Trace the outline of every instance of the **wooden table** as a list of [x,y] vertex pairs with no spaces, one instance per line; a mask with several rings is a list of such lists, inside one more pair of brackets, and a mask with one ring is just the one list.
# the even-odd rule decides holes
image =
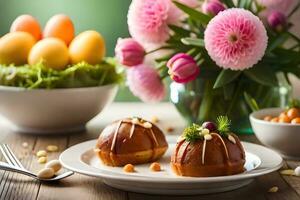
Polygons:
[[[29,199],[37,199],[41,200],[56,199],[87,200],[94,199],[113,200],[117,199],[124,200],[132,200],[139,199],[143,200],[152,199],[168,199],[172,200],[181,199],[195,199],[199,200],[204,199],[216,199],[220,200],[227,199],[267,199],[290,200],[300,199],[300,177],[288,176],[282,176],[277,172],[258,178],[249,185],[238,190],[217,194],[190,196],[159,196],[133,193],[114,189],[103,184],[100,179],[85,176],[77,174],[67,178],[59,182],[48,184],[39,182],[18,174],[4,171],[0,171],[0,199],[7,200],[14,199],[18,200]],[[52,144],[59,146],[59,150],[61,151],[75,144],[88,140],[97,138],[102,128],[107,124],[113,120],[128,116],[142,116],[147,119],[151,119],[152,116],[158,116],[160,120],[159,126],[163,129],[170,127],[174,128],[173,134],[180,134],[184,126],[184,121],[178,114],[173,106],[168,103],[153,104],[131,103],[114,103],[101,114],[89,123],[86,132],[70,135],[42,136],[18,134],[13,132],[9,129],[10,125],[2,119],[0,119],[0,140],[9,144],[21,160],[25,167],[33,171],[37,171],[44,166],[37,163],[37,159],[34,153],[41,149],[45,149],[47,145]],[[257,142],[255,136],[241,136],[242,140],[253,142]],[[286,165],[294,169],[300,162],[286,161]],[[58,158],[59,153],[49,153],[48,160]],[[277,186],[280,190],[275,193],[267,192],[272,186]],[[26,149],[22,145],[25,141],[30,145]]]

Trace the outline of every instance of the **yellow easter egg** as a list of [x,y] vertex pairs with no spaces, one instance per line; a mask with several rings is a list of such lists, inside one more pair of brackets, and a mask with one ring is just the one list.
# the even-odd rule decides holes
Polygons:
[[105,55],[106,50],[105,46],[105,42],[101,34],[95,31],[89,30],[91,31],[87,31],[83,32],[76,37],[74,38],[69,47],[70,61],[74,64],[84,61],[88,63],[93,65],[101,63]]
[[5,35],[0,39],[0,64],[9,65],[9,64],[20,65],[26,64],[28,55],[31,49],[35,43],[35,38],[28,33],[24,32],[13,32]]
[[41,40],[33,46],[30,52],[28,59],[28,63],[32,65],[38,63],[42,61],[47,67],[59,70],[63,69],[67,66],[69,62],[69,58],[68,49],[66,45],[62,40],[55,38],[46,38],[42,40]]

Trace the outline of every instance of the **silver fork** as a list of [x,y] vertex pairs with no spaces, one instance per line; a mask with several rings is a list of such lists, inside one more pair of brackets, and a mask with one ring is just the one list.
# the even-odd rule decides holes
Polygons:
[[0,149],[5,159],[9,164],[2,162],[0,162],[0,169],[14,172],[29,176],[35,179],[42,181],[57,181],[72,175],[75,173],[71,171],[69,171],[64,173],[54,177],[55,178],[48,179],[44,179],[40,178],[35,174],[25,169],[21,162],[20,162],[14,154],[13,152],[7,144],[1,144],[0,147]]

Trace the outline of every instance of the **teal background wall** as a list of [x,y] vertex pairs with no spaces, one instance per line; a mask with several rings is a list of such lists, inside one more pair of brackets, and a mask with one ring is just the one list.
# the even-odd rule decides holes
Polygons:
[[[108,56],[114,56],[114,47],[118,37],[128,37],[127,18],[127,12],[131,0],[0,0],[0,36],[8,32],[11,24],[16,17],[22,14],[29,14],[37,18],[40,22],[41,26],[44,26],[48,19],[55,14],[62,13],[69,15],[73,21],[77,34],[85,30],[93,29],[99,31],[104,37],[106,41],[107,51]],[[123,101],[129,101],[136,100],[126,88],[122,88],[116,100]]]

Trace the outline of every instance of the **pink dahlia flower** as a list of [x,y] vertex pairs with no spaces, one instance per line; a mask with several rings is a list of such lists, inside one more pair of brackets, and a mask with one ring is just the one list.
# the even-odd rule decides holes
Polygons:
[[173,80],[178,83],[187,83],[196,79],[200,71],[194,58],[186,54],[182,53],[179,53],[174,56],[167,62],[167,66],[169,69],[168,73],[169,73],[172,79]]
[[128,21],[129,31],[133,38],[137,39],[141,43],[164,43],[169,37],[169,32],[168,23],[174,23],[178,20],[178,16],[171,12],[173,4],[170,0],[133,0],[129,8],[128,15]]
[[[179,24],[182,18],[183,14],[172,2],[172,0],[132,0],[128,13],[128,25],[131,36],[144,45],[147,45],[147,43],[162,44],[169,39],[170,35],[169,24]],[[191,7],[195,7],[199,6],[199,2],[196,0],[180,0],[178,1]]]
[[131,38],[127,38],[123,39],[119,38],[117,42],[117,44],[115,48],[115,54],[118,61],[122,64],[126,66],[133,66],[141,64],[143,62],[145,55],[145,51],[143,47],[135,40]]
[[133,94],[141,99],[142,101],[147,102],[155,102],[160,101],[164,98],[166,93],[164,85],[162,81],[159,76],[158,72],[153,68],[149,66],[143,64],[132,68],[127,69],[127,81],[129,88]]
[[217,65],[226,69],[239,70],[243,70],[251,67],[257,63],[264,55],[267,45],[268,37],[264,26],[260,19],[249,11],[239,8],[232,8],[221,12],[210,21],[206,28],[204,36],[205,46],[206,49],[211,58],[215,61]]

